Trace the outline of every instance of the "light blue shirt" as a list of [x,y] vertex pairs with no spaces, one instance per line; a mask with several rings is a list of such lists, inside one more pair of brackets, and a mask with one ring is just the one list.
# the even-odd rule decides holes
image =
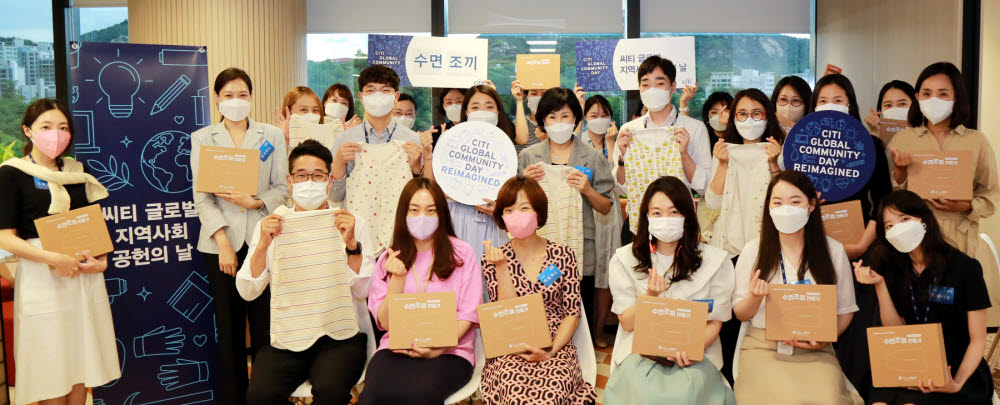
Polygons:
[[[342,143],[353,142],[361,144],[383,144],[393,141],[413,142],[420,145],[419,135],[411,129],[399,125],[393,120],[383,131],[376,131],[367,120],[361,124],[347,129],[338,136],[331,150],[335,156]],[[351,174],[354,168],[354,161],[346,162],[345,175],[342,179],[334,179],[330,192],[330,200],[336,202],[342,202],[346,195],[346,189],[347,179]]]

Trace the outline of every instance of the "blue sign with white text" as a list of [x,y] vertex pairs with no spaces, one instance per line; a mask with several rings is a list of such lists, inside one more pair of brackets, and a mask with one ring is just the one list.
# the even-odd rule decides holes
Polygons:
[[789,132],[783,146],[784,168],[801,172],[808,176],[818,192],[822,192],[822,198],[830,202],[836,202],[849,198],[858,192],[866,185],[874,170],[876,156],[874,140],[862,123],[847,114],[834,111],[818,111],[810,114],[799,120]]

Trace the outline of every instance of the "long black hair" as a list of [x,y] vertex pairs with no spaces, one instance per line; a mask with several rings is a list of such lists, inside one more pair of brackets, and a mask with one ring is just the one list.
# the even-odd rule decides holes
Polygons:
[[[938,74],[945,74],[949,79],[953,87],[954,103],[952,113],[949,117],[950,121],[949,127],[953,129],[969,120],[971,113],[971,109],[969,96],[962,73],[955,65],[949,62],[937,62],[928,66],[920,73],[914,87],[916,92],[919,93],[924,81],[929,78]],[[909,124],[913,127],[925,125],[926,121],[918,106],[911,106],[908,116]],[[919,104],[915,100],[914,105]]]
[[709,122],[709,112],[717,103],[723,103],[727,107],[732,106],[733,98],[729,93],[723,92],[712,92],[706,99],[703,105],[701,115],[702,121],[706,127],[710,140],[710,151],[719,140]]
[[812,91],[805,80],[798,76],[791,75],[782,78],[774,87],[771,98],[771,103],[776,107],[781,90],[787,86],[791,86],[803,101],[803,103],[808,103],[812,96]]
[[652,266],[650,243],[655,243],[655,237],[651,237],[648,230],[649,222],[647,217],[651,200],[656,193],[664,193],[671,201],[678,212],[684,216],[684,232],[676,247],[673,263],[670,268],[675,269],[669,281],[672,283],[690,279],[694,272],[700,268],[702,261],[699,251],[700,229],[692,197],[688,187],[677,178],[669,176],[663,176],[652,182],[647,188],[643,196],[640,206],[640,213],[636,231],[632,244],[632,253],[639,263],[634,267],[634,271],[647,274]]
[[778,122],[775,106],[772,104],[764,93],[758,89],[750,88],[738,92],[734,98],[730,106],[730,115],[724,135],[724,139],[726,143],[743,144],[745,140],[739,133],[736,127],[736,107],[741,99],[745,98],[749,98],[761,104],[765,108],[766,112],[767,127],[760,140],[766,142],[767,138],[772,137],[783,145],[785,135]]
[[778,270],[782,256],[778,232],[770,215],[770,202],[774,187],[780,182],[785,182],[797,188],[807,197],[809,202],[814,207],[804,228],[804,243],[801,261],[797,273],[800,280],[804,278],[807,270],[811,273],[817,284],[836,284],[837,276],[833,265],[818,203],[815,189],[810,179],[804,174],[797,171],[785,170],[778,173],[772,180],[768,187],[764,204],[758,255],[754,269],[761,270],[760,279],[767,280]]
[[921,197],[910,190],[896,190],[883,198],[875,218],[877,223],[876,230],[877,235],[872,254],[872,268],[884,275],[904,278],[909,283],[911,279],[913,265],[908,253],[904,253],[897,250],[886,240],[885,221],[884,216],[886,211],[890,210],[918,219],[925,225],[926,233],[918,248],[922,250],[926,271],[930,271],[934,278],[946,286],[951,278],[948,270],[948,258],[959,251],[945,240],[935,216]]
[[841,74],[828,74],[819,79],[814,88],[807,112],[811,113],[815,111],[820,93],[823,88],[829,85],[836,85],[844,90],[848,99],[848,114],[860,121],[861,119],[855,91],[851,82],[847,77]]
[[900,80],[892,80],[884,85],[881,89],[878,95],[876,110],[878,111],[882,111],[882,105],[886,93],[892,89],[897,89],[905,93],[910,99],[910,109],[917,103],[916,92],[912,86],[905,82]]

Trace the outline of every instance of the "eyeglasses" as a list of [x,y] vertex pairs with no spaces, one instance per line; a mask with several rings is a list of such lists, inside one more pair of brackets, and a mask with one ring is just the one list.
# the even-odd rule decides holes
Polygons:
[[298,183],[307,181],[311,180],[315,182],[326,182],[329,178],[329,173],[313,173],[312,174],[306,173],[296,173],[292,175],[293,183]]
[[737,112],[735,115],[737,121],[741,122],[746,121],[747,118],[751,118],[756,121],[761,121],[766,119],[766,113],[759,110],[755,110],[754,112],[748,113],[744,111]]
[[803,100],[801,99],[791,99],[791,100],[782,97],[778,99],[776,104],[780,106],[784,106],[790,103],[791,103],[791,105],[795,107],[799,107],[803,105]]
[[362,94],[366,96],[371,95],[377,92],[381,92],[381,93],[389,95],[393,95],[396,91],[390,86],[385,86],[380,89],[376,89],[373,87],[366,88],[362,90]]

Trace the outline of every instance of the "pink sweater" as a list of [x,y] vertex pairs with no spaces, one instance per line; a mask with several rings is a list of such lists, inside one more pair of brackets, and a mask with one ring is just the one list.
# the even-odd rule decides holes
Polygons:
[[[454,270],[449,278],[441,280],[435,276],[431,278],[426,292],[455,292],[457,297],[457,320],[478,324],[477,306],[482,303],[482,275],[478,259],[469,244],[456,238],[450,238],[456,255],[463,264]],[[383,252],[377,262],[372,276],[367,306],[378,323],[378,312],[388,293],[388,279],[385,267],[387,252]],[[460,339],[457,346],[450,349],[445,353],[461,356],[475,366],[474,343],[474,328],[478,326],[473,324],[473,328]],[[418,252],[412,270],[420,280],[426,280],[432,261],[432,251]],[[404,285],[403,293],[417,293],[418,290],[413,276],[408,273]],[[389,349],[389,331],[381,339],[378,350]],[[385,330],[382,325],[378,324],[378,329]]]

